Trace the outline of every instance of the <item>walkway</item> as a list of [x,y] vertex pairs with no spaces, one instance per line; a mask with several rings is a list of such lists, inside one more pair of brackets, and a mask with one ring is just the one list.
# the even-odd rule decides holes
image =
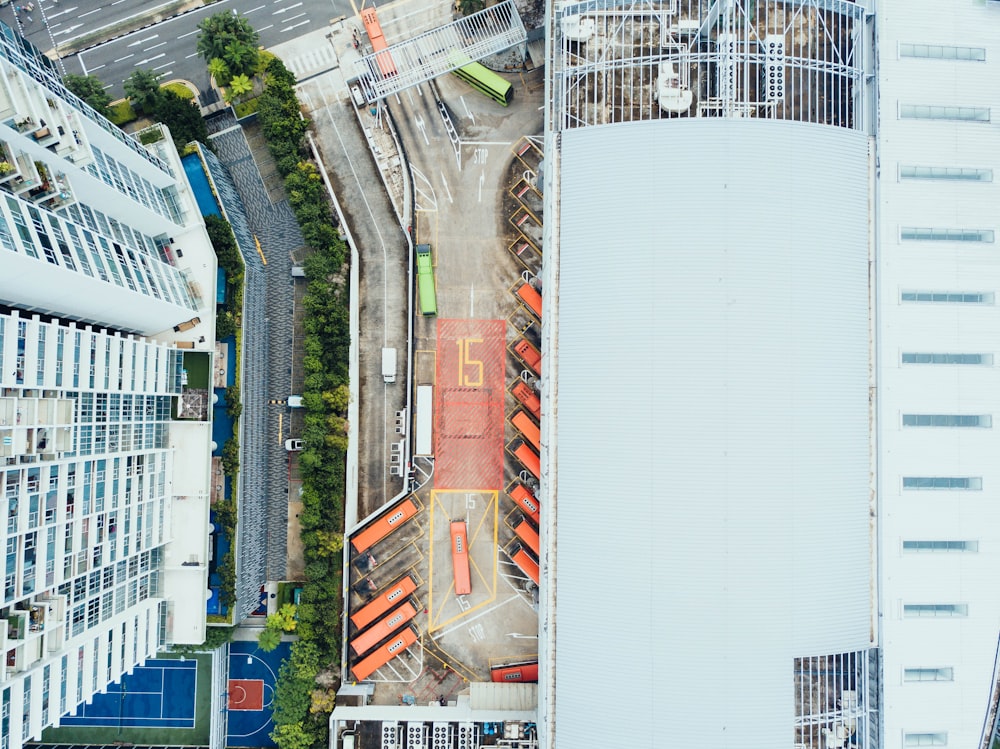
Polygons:
[[[297,222],[287,200],[272,204],[243,131],[240,127],[225,127],[210,136],[218,157],[227,168],[246,210],[250,230],[259,240],[267,264],[262,267],[265,285],[262,318],[253,329],[247,324],[245,340],[247,347],[262,347],[261,360],[266,362],[266,377],[259,386],[260,392],[243,392],[244,403],[254,399],[265,409],[261,426],[260,453],[252,453],[264,459],[263,489],[267,498],[267,578],[273,580],[286,580],[288,505],[288,457],[282,442],[287,435],[288,414],[284,401],[291,392],[293,289],[291,274],[291,253],[304,244]],[[245,374],[247,384],[254,380]]]

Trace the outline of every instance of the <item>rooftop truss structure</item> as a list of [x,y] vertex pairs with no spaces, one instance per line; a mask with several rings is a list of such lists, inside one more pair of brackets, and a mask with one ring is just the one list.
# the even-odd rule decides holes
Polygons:
[[870,131],[874,123],[874,90],[870,80],[874,61],[872,16],[863,3],[835,0],[591,0],[579,3],[557,3],[550,24],[550,56],[551,121],[556,130],[638,120],[683,117],[752,117],[807,122]]
[[452,71],[472,60],[477,60],[527,42],[527,33],[513,0],[504,1],[466,17],[364,56],[355,63],[359,84],[366,100],[372,103]]
[[795,746],[805,749],[819,749],[851,746],[867,749],[878,746],[876,709],[872,695],[877,692],[878,657],[878,651],[873,649],[831,655],[796,658],[794,662],[795,708],[796,713],[794,722]]

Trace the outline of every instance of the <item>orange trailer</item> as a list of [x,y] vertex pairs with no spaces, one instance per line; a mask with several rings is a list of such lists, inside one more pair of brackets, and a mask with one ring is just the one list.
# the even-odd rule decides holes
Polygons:
[[377,518],[353,537],[351,542],[358,553],[364,552],[376,543],[387,536],[415,515],[419,509],[411,499],[406,499],[395,506],[386,513]]
[[363,655],[374,647],[381,641],[390,636],[397,630],[416,616],[417,611],[410,602],[406,602],[392,613],[380,620],[365,632],[351,641],[351,647],[358,656]]
[[411,576],[407,576],[391,586],[383,593],[364,606],[350,617],[352,623],[358,630],[362,630],[416,590],[417,585]]

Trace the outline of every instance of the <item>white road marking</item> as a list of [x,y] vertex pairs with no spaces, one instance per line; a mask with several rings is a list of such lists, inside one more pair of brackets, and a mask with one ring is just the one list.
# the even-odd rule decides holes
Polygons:
[[133,47],[146,42],[154,39],[158,37],[158,34],[151,35],[152,36],[129,43],[126,47]]
[[447,181],[442,171],[439,170],[439,173],[442,179],[446,192],[449,202],[454,203]]
[[168,42],[164,42],[153,45],[148,48],[147,47],[147,52],[153,49],[157,48],[161,46],[165,46]]
[[246,11],[244,11],[244,15],[251,13],[264,8],[267,6],[263,5],[262,5]]
[[103,9],[99,8],[98,8],[93,10],[83,13],[78,16],[78,18],[82,18],[95,13],[99,12]]
[[140,65],[144,65],[148,63],[161,58],[165,56],[165,53],[161,53],[157,55],[150,58],[146,58],[134,64],[135,68]]
[[80,28],[83,24],[76,24],[64,30],[54,32],[53,36],[57,35],[68,34],[75,30],[76,28]]
[[128,59],[135,56],[135,54],[133,53],[126,56],[119,58],[115,59],[113,62],[117,63]]

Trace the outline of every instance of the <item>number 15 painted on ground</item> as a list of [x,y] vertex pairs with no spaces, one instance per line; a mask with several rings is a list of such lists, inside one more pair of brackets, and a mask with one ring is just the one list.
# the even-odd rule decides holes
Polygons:
[[[463,338],[456,341],[459,348],[459,365],[458,363],[459,374],[458,381],[460,386],[469,387],[481,387],[483,383],[483,362],[477,359],[471,358],[470,351],[472,344],[484,342],[482,338]],[[466,371],[467,367],[475,367],[476,373],[475,377],[470,377]]]

